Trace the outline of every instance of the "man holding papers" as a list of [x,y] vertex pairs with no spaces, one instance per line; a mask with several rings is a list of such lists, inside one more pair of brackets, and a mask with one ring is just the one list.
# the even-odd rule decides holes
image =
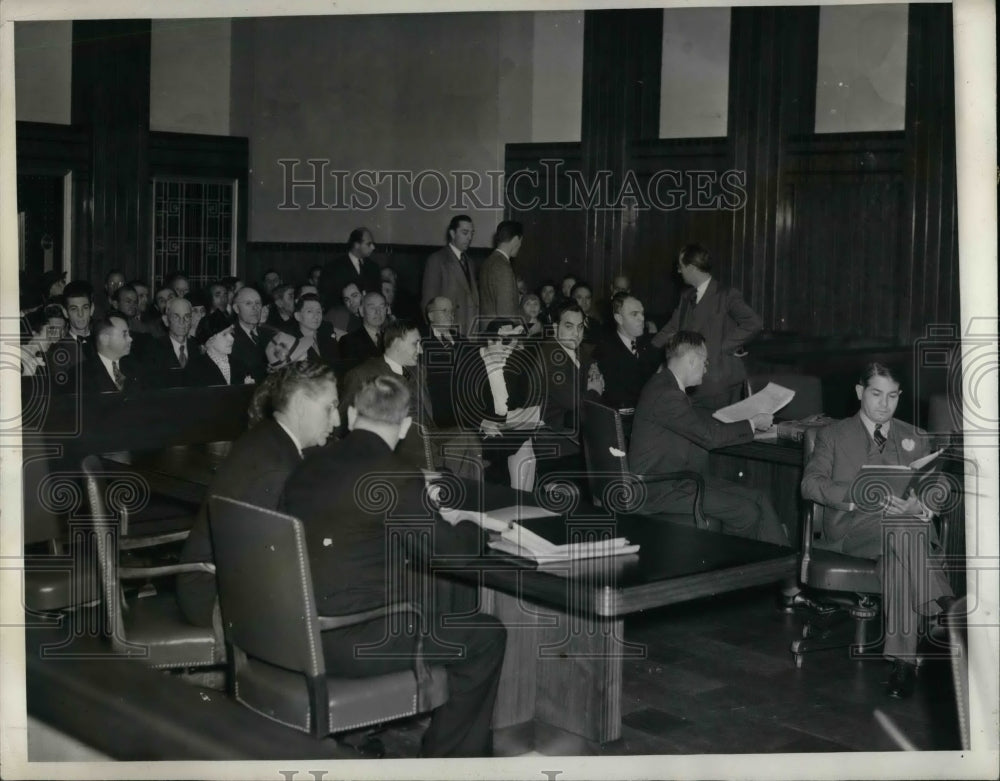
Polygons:
[[[726,423],[715,420],[710,412],[693,406],[685,389],[700,384],[708,366],[708,355],[704,337],[698,333],[680,331],[670,336],[666,344],[666,369],[653,376],[642,390],[636,411],[628,457],[631,468],[635,473],[644,474],[690,470],[705,476],[704,512],[709,519],[719,523],[724,533],[788,546],[788,536],[769,499],[762,493],[707,474],[708,451],[754,440],[754,432],[771,428],[772,415],[760,412],[748,420]],[[692,507],[694,488],[691,483],[660,483],[649,486],[643,513],[684,513]]]
[[[888,494],[881,507],[864,506],[866,491],[861,490],[857,479],[865,466],[895,467],[908,464],[930,453],[928,438],[911,425],[893,418],[901,393],[899,381],[890,368],[878,363],[868,363],[855,388],[861,405],[858,414],[820,430],[813,455],[806,466],[802,483],[803,496],[827,508],[824,518],[824,545],[850,555],[881,560],[885,630],[884,656],[894,663],[886,694],[899,698],[910,696],[915,688],[919,615],[933,616],[948,608],[954,598],[944,574],[927,560],[930,551],[939,547],[931,513],[912,491],[901,497]],[[925,534],[911,533],[914,522],[918,523]],[[894,533],[892,523],[899,524]]]

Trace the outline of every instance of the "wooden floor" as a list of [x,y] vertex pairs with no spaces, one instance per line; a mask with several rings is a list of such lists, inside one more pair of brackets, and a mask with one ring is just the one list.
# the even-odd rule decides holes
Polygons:
[[[921,666],[917,691],[910,700],[892,700],[883,693],[890,666],[882,660],[851,661],[845,649],[808,654],[802,668],[796,670],[787,647],[801,633],[802,617],[774,610],[774,588],[762,588],[652,611],[626,621],[626,639],[647,646],[647,659],[624,662],[623,737],[605,745],[591,744],[536,724],[524,729],[506,730],[496,735],[496,754],[511,756],[533,749],[552,755],[614,755],[892,751],[899,748],[874,716],[880,709],[919,750],[955,750],[960,748],[950,666],[946,660],[928,660]],[[394,725],[378,734],[389,757],[416,757],[426,719]]]

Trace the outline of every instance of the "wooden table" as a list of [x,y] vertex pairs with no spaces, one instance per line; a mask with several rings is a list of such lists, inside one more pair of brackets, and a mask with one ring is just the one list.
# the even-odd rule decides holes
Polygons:
[[[491,551],[481,556],[434,558],[428,563],[432,574],[477,585],[480,597],[479,609],[503,619],[508,631],[507,650],[493,722],[497,729],[536,719],[593,741],[608,742],[621,737],[622,662],[628,657],[645,658],[645,648],[624,640],[624,617],[631,613],[779,580],[796,569],[797,557],[792,549],[634,516],[614,518],[582,501],[556,518],[525,520],[524,525],[549,536],[606,529],[641,545],[638,555],[542,565]],[[171,448],[154,453],[107,453],[105,464],[138,472],[156,490],[174,497],[199,502],[226,450],[220,445]],[[469,509],[494,509],[515,504],[536,507],[533,495],[498,486],[469,484],[463,506]]]

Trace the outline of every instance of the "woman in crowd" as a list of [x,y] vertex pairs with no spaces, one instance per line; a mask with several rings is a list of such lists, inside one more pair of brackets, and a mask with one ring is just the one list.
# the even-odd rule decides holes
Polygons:
[[541,319],[541,314],[542,306],[539,296],[530,292],[524,296],[521,302],[521,310],[525,320],[526,328],[526,337],[531,338],[542,338],[544,331],[544,325]]
[[[322,364],[306,361],[292,364],[268,376],[255,391],[249,407],[249,430],[233,444],[229,454],[217,470],[205,495],[225,496],[272,510],[276,509],[287,478],[301,460],[303,451],[311,447],[324,445],[339,422],[336,381],[330,368]],[[199,572],[178,575],[177,596],[181,610],[186,620],[197,626],[211,626],[217,593],[214,574]],[[211,562],[213,558],[206,508],[203,504],[182,552],[181,562]]]
[[308,293],[301,296],[296,302],[294,312],[297,330],[295,334],[299,341],[296,352],[302,351],[307,359],[323,362],[332,368],[336,368],[339,358],[336,339],[332,325],[323,319],[323,308],[318,295]]
[[224,313],[217,311],[200,319],[194,339],[202,346],[203,353],[192,357],[186,371],[188,384],[194,386],[227,385],[239,385],[253,382],[252,374],[249,368],[232,357],[234,323]]

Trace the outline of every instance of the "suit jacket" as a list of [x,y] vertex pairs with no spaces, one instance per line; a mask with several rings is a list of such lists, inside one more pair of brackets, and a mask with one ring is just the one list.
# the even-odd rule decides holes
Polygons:
[[581,355],[579,370],[558,341],[550,340],[539,345],[542,379],[541,420],[553,431],[561,435],[571,443],[573,447],[562,447],[561,455],[568,455],[579,452],[580,432],[587,379],[589,362]]
[[[200,387],[226,385],[226,380],[221,370],[214,361],[204,353],[199,352],[188,364],[184,374],[186,385]],[[246,378],[253,375],[249,368],[229,355],[230,375],[229,385],[241,385],[246,384]]]
[[458,359],[467,343],[459,334],[453,334],[453,342],[449,343],[438,338],[431,332],[422,339],[422,349],[425,380],[435,424],[438,428],[450,428],[456,426],[456,419],[454,397],[456,372],[458,367]]
[[355,282],[363,293],[368,292],[381,292],[381,284],[380,269],[377,263],[369,258],[360,262],[361,273],[356,272],[349,256],[345,254],[328,262],[324,267],[320,278],[321,284],[321,291],[327,308],[342,302],[342,289],[351,282]]
[[801,492],[805,498],[827,507],[823,521],[825,538],[833,543],[839,540],[855,525],[876,514],[859,510],[849,511],[844,505],[852,502],[852,484],[864,464],[905,465],[931,452],[931,443],[926,435],[911,425],[897,419],[891,421],[886,444],[880,454],[864,425],[859,413],[825,427],[817,433],[815,449],[804,470]]
[[[280,509],[299,518],[304,527],[318,612],[322,615],[335,615],[375,608],[400,595],[386,595],[386,583],[399,583],[403,561],[396,544],[400,535],[387,535],[387,527],[401,514],[411,523],[424,514],[433,527],[435,552],[440,554],[479,551],[479,529],[469,522],[452,528],[433,513],[423,509],[424,480],[418,471],[406,465],[379,436],[367,430],[354,430],[344,439],[316,451],[297,467],[287,481]],[[385,502],[364,500],[379,497],[388,497]],[[391,543],[390,558],[386,550]]]
[[763,328],[762,320],[746,303],[739,292],[731,288],[721,289],[716,279],[712,277],[700,302],[695,303],[697,291],[692,289],[683,293],[680,303],[668,322],[653,338],[653,347],[662,348],[671,334],[681,330],[696,331],[705,337],[709,363],[707,373],[695,394],[712,395],[746,380],[746,371],[742,360],[732,355]]
[[394,372],[382,355],[370,358],[346,374],[344,382],[344,391],[340,399],[341,421],[346,426],[346,411],[363,385],[369,380],[382,376],[392,376],[403,380],[410,391],[410,414],[416,424],[433,425],[433,419],[430,399],[426,389],[422,367],[404,367],[404,374],[402,378]]
[[68,366],[75,366],[96,356],[96,352],[93,333],[85,337],[76,338],[71,335],[68,335],[58,340],[55,346],[59,346],[63,348],[61,355],[69,359]]
[[618,408],[635,408],[643,387],[655,373],[663,358],[662,351],[652,347],[650,335],[642,334],[637,340],[637,355],[633,355],[615,331],[596,347],[594,355],[604,380],[605,386],[603,401],[610,406]]
[[[76,368],[79,374],[79,388],[82,393],[109,393],[128,392],[140,389],[144,386],[141,376],[134,373],[128,365],[123,366],[119,360],[119,368],[125,377],[123,388],[119,389],[101,360],[95,355],[92,359],[83,361]],[[70,387],[77,387],[72,382]]]
[[[333,331],[333,326],[324,321],[317,330],[315,336],[315,347],[310,347],[307,355],[309,360],[324,363],[339,374],[341,370],[340,353],[338,342]],[[302,332],[298,321],[294,321],[296,325],[291,333],[297,338],[302,338]]]
[[[206,492],[206,498],[213,495],[225,496],[269,509],[277,509],[286,480],[302,459],[295,444],[281,426],[273,419],[265,419],[248,431],[233,443],[231,450],[214,475]],[[187,620],[197,625],[210,626],[212,611],[217,593],[213,574],[197,572],[179,574],[177,584],[178,599]],[[203,503],[181,553],[180,562],[213,562],[212,547],[207,514],[207,503]]]
[[424,312],[429,301],[438,296],[448,297],[454,307],[454,320],[463,335],[470,336],[476,331],[479,314],[479,293],[476,281],[476,272],[471,260],[466,256],[469,269],[468,280],[449,244],[438,250],[428,257],[424,271],[422,287],[421,307]]
[[255,345],[237,320],[233,330],[234,341],[230,359],[247,368],[258,384],[265,379],[267,374],[267,363],[264,350],[269,337],[263,328],[258,327],[258,341]]
[[480,268],[478,280],[480,307],[480,316],[486,321],[498,317],[507,317],[522,318],[519,304],[520,298],[517,290],[516,279],[510,259],[498,250],[494,250]]
[[287,321],[282,319],[279,311],[276,305],[272,303],[269,309],[267,318],[265,324],[272,329],[282,331],[291,334],[295,334],[298,328],[298,322],[292,315]]
[[[708,463],[708,451],[753,440],[752,426],[746,421],[726,424],[715,420],[709,411],[693,407],[687,394],[680,389],[676,376],[666,368],[648,381],[642,390],[636,409],[628,455],[630,468],[638,474],[691,470],[706,475]],[[669,486],[650,485],[649,498],[655,502],[655,495],[670,491]]]
[[363,327],[341,337],[338,343],[342,379],[355,368],[371,358],[377,358],[383,354],[384,350],[381,334],[377,344],[373,342],[367,330]]
[[152,387],[178,387],[191,385],[187,369],[201,352],[201,347],[193,338],[188,337],[185,344],[188,357],[186,368],[182,368],[175,352],[172,341],[169,336],[163,338],[154,338],[143,347],[142,367],[147,383]]

